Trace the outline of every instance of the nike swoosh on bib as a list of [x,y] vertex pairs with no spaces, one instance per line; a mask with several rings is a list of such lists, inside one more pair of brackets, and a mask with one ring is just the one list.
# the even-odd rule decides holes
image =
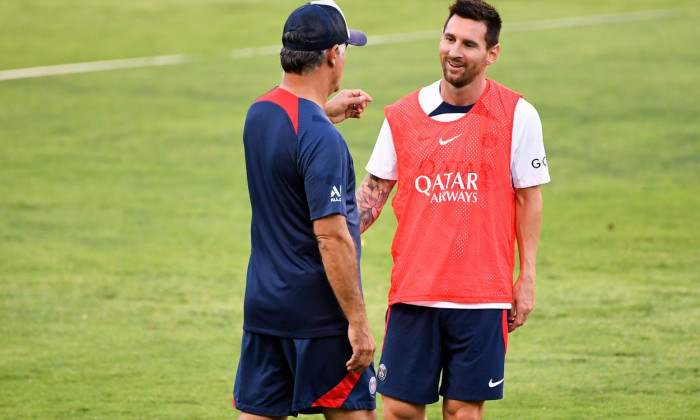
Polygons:
[[446,140],[443,140],[441,137],[439,140],[439,144],[441,145],[445,145],[451,142],[457,138],[461,136],[461,135],[462,134],[458,135]]

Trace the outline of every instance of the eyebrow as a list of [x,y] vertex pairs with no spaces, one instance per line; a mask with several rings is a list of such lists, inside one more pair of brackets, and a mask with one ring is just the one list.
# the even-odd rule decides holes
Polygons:
[[[479,41],[475,40],[471,38],[465,38],[461,40],[461,43],[464,44],[471,43],[476,45],[480,45]],[[450,32],[444,31],[442,36],[449,36],[455,39],[455,40],[459,38],[454,34]]]

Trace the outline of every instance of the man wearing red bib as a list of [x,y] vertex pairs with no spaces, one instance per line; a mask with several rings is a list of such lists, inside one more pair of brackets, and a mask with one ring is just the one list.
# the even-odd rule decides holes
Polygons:
[[[504,364],[508,333],[523,325],[534,305],[535,261],[540,232],[542,209],[541,185],[550,181],[542,138],[541,122],[535,108],[514,92],[485,77],[486,68],[498,59],[501,19],[494,8],[481,0],[457,0],[451,7],[440,44],[442,79],[405,97],[385,109],[386,118],[367,168],[368,174],[358,190],[357,199],[360,208],[361,232],[367,229],[379,215],[394,185],[398,187],[392,202],[398,223],[392,245],[393,263],[385,337],[380,364],[377,370],[378,390],[383,396],[383,419],[425,419],[426,406],[443,396],[444,419],[482,419],[485,401],[503,398]],[[520,263],[518,278],[513,284],[516,239]]]

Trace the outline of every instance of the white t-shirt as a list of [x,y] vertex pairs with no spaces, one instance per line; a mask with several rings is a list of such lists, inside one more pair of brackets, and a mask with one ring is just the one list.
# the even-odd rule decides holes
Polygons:
[[[550,182],[543,140],[541,121],[535,108],[521,97],[515,107],[511,152],[511,175],[514,188],[525,188],[543,184]],[[385,118],[372,154],[366,167],[368,172],[380,178],[388,180],[398,180],[398,174],[397,159],[390,127]],[[419,95],[419,103],[425,113],[429,115],[443,103],[439,90],[440,80],[420,90]],[[432,116],[433,119],[444,122],[457,120],[466,114],[460,113],[447,113]]]
[[[543,139],[541,121],[535,108],[521,97],[515,107],[511,151],[511,176],[514,188],[525,188],[544,184],[550,181]],[[398,174],[397,159],[390,127],[385,118],[372,154],[366,167],[367,172],[385,180],[398,180]],[[420,106],[428,116],[444,103],[440,93],[440,80],[421,89],[418,97]],[[407,302],[414,305],[444,308],[465,309],[510,309],[512,305],[494,304],[465,304],[450,302],[422,302]],[[441,113],[430,117],[436,120],[444,122],[454,121],[464,116],[464,113]]]

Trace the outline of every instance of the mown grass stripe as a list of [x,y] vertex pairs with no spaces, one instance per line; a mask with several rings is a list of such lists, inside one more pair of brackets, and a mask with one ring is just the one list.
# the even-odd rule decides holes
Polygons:
[[[95,72],[104,71],[175,65],[191,62],[197,59],[198,55],[186,55],[172,55],[88,62],[6,70],[0,71],[0,81]],[[677,9],[662,9],[656,10],[614,14],[586,16],[513,23],[504,25],[503,32],[519,32],[592,26],[642,21],[658,19],[669,19],[681,16],[681,11]],[[420,41],[435,39],[439,36],[440,30],[370,36],[368,40],[368,46],[372,46]],[[261,47],[238,49],[231,52],[231,58],[240,59],[279,54],[280,45],[273,45]]]

